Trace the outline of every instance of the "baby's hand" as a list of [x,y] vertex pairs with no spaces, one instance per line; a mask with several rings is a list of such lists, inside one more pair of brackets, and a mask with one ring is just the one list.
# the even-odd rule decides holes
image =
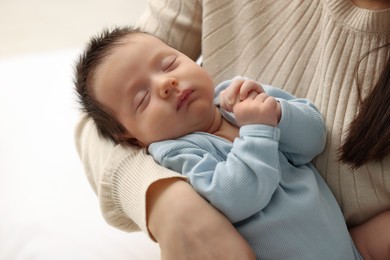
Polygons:
[[220,94],[220,101],[221,107],[226,110],[234,113],[237,122],[240,126],[250,124],[264,124],[273,126],[277,126],[281,115],[280,104],[276,101],[274,97],[267,95],[262,87],[257,82],[250,80],[239,79],[233,81],[231,85]]
[[278,111],[280,111],[279,104],[274,97],[268,95],[264,93],[258,94],[254,92],[251,92],[248,97],[244,100],[240,102],[235,104],[233,108],[233,112],[236,118],[237,123],[241,126],[251,124],[264,124],[272,126],[277,126],[279,119],[278,115]]
[[232,81],[231,85],[224,90],[220,94],[220,107],[229,112],[233,112],[233,106],[240,102],[248,97],[249,93],[254,92],[258,94],[264,92],[264,89],[256,81],[250,80],[240,79],[236,79]]

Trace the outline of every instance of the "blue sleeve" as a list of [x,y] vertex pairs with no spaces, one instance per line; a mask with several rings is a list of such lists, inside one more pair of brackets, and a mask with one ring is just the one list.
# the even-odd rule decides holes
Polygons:
[[[240,130],[240,138],[236,138],[232,148],[225,161],[218,157],[218,151],[213,151],[213,148],[205,150],[197,146],[195,142],[183,144],[174,144],[175,141],[161,145],[157,148],[151,144],[149,150],[160,164],[164,166],[188,176],[191,184],[199,194],[200,194],[219,210],[233,223],[240,221],[245,219],[266,207],[279,184],[281,176],[280,174],[279,159],[278,142],[280,130],[271,126],[259,125],[244,126]],[[158,151],[161,147],[165,152]],[[173,150],[171,146],[175,146]]]
[[[314,157],[321,153],[325,147],[326,141],[326,128],[325,123],[320,113],[313,103],[306,99],[297,98],[284,90],[267,85],[261,84],[267,94],[276,98],[281,103],[282,116],[278,126],[281,130],[279,144],[279,150],[283,152],[290,162],[296,166],[308,163],[312,161]],[[228,87],[233,80],[229,80],[223,82],[216,87],[216,96],[214,101],[218,106],[219,102],[219,93],[227,87]],[[221,112],[227,120],[234,124],[235,124],[234,114],[221,110]]]
[[278,126],[280,128],[281,132],[279,144],[279,148],[294,165],[299,165],[306,164],[312,161],[314,157],[321,153],[325,147],[326,143],[326,126],[321,114],[320,113],[313,103],[306,99],[298,98],[280,89],[265,85],[263,86],[268,95],[274,96],[281,103],[282,116]]

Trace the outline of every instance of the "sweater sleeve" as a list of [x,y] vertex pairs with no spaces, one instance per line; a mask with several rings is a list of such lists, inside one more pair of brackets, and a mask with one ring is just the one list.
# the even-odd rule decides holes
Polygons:
[[187,1],[185,0],[149,0],[147,10],[141,17],[137,23],[137,26],[146,31],[151,33],[176,49],[182,52],[195,61],[201,55],[201,38],[202,16],[202,4],[200,0]]
[[184,139],[165,141],[150,146],[149,150],[156,160],[166,167],[182,173],[188,177],[192,187],[234,223],[245,219],[266,207],[279,184],[280,180],[279,153],[278,149],[279,129],[264,125],[249,125],[240,128],[240,138],[235,139],[233,146],[225,161],[225,156],[220,156],[221,152],[220,147],[216,147],[212,142],[208,143],[206,138],[191,134]]
[[102,214],[107,223],[117,228],[127,231],[137,231],[141,230],[150,235],[146,223],[146,193],[151,184],[159,180],[172,177],[185,179],[184,176],[157,165],[152,157],[146,153],[144,149],[138,149],[121,145],[115,145],[111,142],[100,137],[97,132],[96,128],[91,119],[90,120],[84,115],[78,123],[75,134],[76,147],[84,168],[85,173],[92,188],[98,197]]

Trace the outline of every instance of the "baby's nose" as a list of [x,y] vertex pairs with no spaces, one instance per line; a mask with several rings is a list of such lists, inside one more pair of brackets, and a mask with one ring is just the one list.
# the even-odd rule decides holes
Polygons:
[[178,84],[177,80],[174,78],[164,78],[163,80],[162,78],[159,84],[159,93],[161,97],[165,98],[169,96],[174,89]]

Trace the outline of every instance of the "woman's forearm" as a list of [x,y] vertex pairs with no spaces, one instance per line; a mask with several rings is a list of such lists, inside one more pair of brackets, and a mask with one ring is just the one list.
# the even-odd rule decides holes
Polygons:
[[256,259],[250,247],[233,226],[224,216],[198,195],[188,183],[177,178],[171,178],[158,181],[151,185],[147,194],[147,218],[149,230],[159,244],[161,249],[162,259]]

